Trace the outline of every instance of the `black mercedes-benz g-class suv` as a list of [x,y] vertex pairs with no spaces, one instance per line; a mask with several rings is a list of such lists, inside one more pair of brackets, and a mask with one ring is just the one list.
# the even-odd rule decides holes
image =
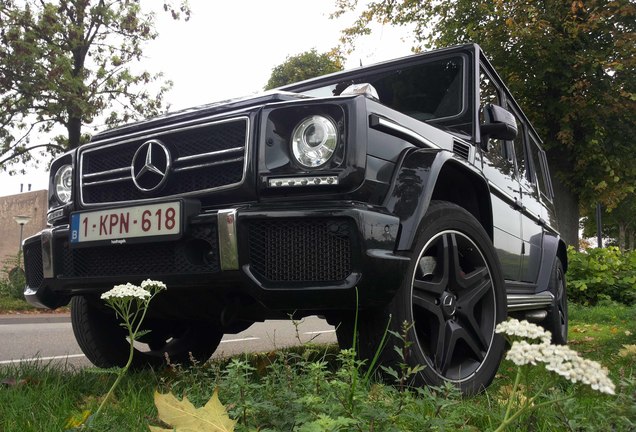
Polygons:
[[[335,326],[340,345],[351,346],[355,327],[358,354],[369,357],[376,350],[387,329],[399,330],[404,322],[411,323],[409,364],[425,366],[418,376],[419,384],[454,383],[467,394],[480,390],[492,382],[505,346],[494,327],[509,314],[536,321],[552,331],[554,341],[564,343],[567,335],[567,306],[565,290],[566,246],[558,235],[550,176],[538,135],[478,46],[471,44],[412,56],[292,84],[266,94],[216,103],[113,129],[96,135],[91,142],[56,159],[52,164],[49,191],[48,228],[23,242],[27,282],[25,295],[30,304],[54,308],[71,303],[73,330],[83,351],[93,363],[104,368],[125,363],[129,344],[113,314],[98,297],[115,284],[151,279],[164,281],[169,288],[154,300],[145,324],[148,330],[136,352],[138,365],[164,360],[187,361],[189,353],[202,362],[215,351],[223,334],[242,331],[256,321],[320,314]],[[397,341],[389,340],[381,359],[391,363]]]

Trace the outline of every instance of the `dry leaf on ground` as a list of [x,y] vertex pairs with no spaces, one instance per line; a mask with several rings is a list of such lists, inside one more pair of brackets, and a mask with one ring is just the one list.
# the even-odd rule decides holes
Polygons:
[[172,393],[162,394],[155,392],[154,398],[160,420],[171,426],[175,429],[166,429],[161,427],[149,426],[151,432],[173,431],[182,432],[233,432],[235,427],[236,421],[229,418],[226,408],[221,404],[218,398],[218,389],[216,389],[208,402],[202,408],[195,408],[193,404],[184,396],[183,400],[179,401]]

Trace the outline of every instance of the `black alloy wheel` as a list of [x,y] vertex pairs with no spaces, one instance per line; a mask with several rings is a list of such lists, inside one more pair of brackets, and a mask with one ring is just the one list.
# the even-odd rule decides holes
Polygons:
[[[147,320],[142,326],[144,330],[151,330],[134,343],[135,348],[132,367],[138,369],[150,366],[161,366],[169,360],[172,364],[190,365],[193,360],[198,363],[203,363],[209,359],[218,346],[223,335],[221,332],[194,322],[172,322],[157,320]],[[127,334],[112,310],[100,304],[97,298],[76,295],[71,302],[71,315],[73,331],[80,347],[89,360],[99,368],[123,367],[128,359],[130,346]]]
[[[474,394],[486,388],[495,376],[504,351],[504,339],[494,332],[496,325],[506,318],[506,302],[504,282],[492,241],[478,221],[464,209],[451,203],[433,201],[420,225],[417,241],[412,252],[409,272],[392,303],[380,313],[372,317],[364,316],[359,323],[360,335],[360,354],[368,358],[380,339],[390,316],[390,329],[399,333],[404,322],[412,325],[407,336],[412,345],[406,357],[409,366],[425,366],[415,379],[416,384],[439,385],[450,381],[465,394]],[[398,364],[403,360],[396,358],[394,346],[400,349],[400,341],[390,337],[381,357],[383,363]]]

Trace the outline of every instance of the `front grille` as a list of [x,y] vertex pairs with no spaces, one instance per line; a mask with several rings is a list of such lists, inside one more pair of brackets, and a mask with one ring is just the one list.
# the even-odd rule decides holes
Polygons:
[[[172,129],[122,141],[86,149],[81,152],[79,165],[81,184],[81,199],[83,204],[121,203],[159,197],[167,197],[236,186],[243,181],[248,138],[249,120],[245,117],[224,121],[218,121],[196,126],[182,127],[176,126]],[[133,160],[138,150],[150,140],[156,141],[166,148],[169,153],[169,166],[165,182],[154,190],[150,191],[142,189],[153,189],[142,184],[140,189],[133,180],[132,172]],[[144,156],[142,151],[138,158]]]
[[350,219],[343,218],[334,219],[291,219],[257,220],[249,221],[249,252],[251,269],[262,278],[274,282],[331,282],[345,280],[352,272],[352,248],[355,236],[355,227]]
[[63,268],[61,277],[68,278],[123,276],[147,276],[167,274],[190,274],[215,273],[220,271],[217,230],[215,225],[194,226],[190,234],[180,241],[160,242],[149,244],[136,244],[72,249],[74,248],[64,247],[62,260]]
[[42,245],[40,241],[37,241],[25,244],[23,252],[24,253],[25,273],[27,286],[31,288],[36,288],[40,287],[43,281]]

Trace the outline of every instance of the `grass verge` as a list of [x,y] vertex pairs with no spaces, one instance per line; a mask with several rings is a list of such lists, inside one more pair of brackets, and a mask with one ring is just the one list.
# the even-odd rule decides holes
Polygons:
[[[197,406],[204,404],[216,387],[232,418],[239,420],[237,431],[371,431],[450,430],[478,431],[495,430],[504,413],[517,367],[504,360],[493,384],[485,393],[465,400],[452,387],[402,390],[372,380],[366,386],[359,377],[360,366],[349,353],[337,351],[336,347],[310,345],[289,350],[243,356],[211,362],[188,369],[175,366],[158,371],[146,371],[128,374],[116,392],[114,400],[89,430],[100,431],[148,431],[148,424],[161,425],[151,397],[155,389],[164,392],[171,391],[180,396],[186,395]],[[599,361],[610,369],[610,374],[617,387],[615,396],[604,395],[555,377],[544,396],[536,403],[574,396],[562,402],[551,404],[522,416],[507,430],[520,431],[636,431],[636,350],[626,350],[625,346],[636,344],[636,308],[613,305],[590,308],[572,306],[570,310],[570,345],[585,357]],[[86,410],[94,412],[115,377],[61,366],[29,364],[0,367],[0,431],[58,431],[67,429],[67,419]],[[534,387],[553,377],[537,366],[525,376],[521,385],[529,395]]]

